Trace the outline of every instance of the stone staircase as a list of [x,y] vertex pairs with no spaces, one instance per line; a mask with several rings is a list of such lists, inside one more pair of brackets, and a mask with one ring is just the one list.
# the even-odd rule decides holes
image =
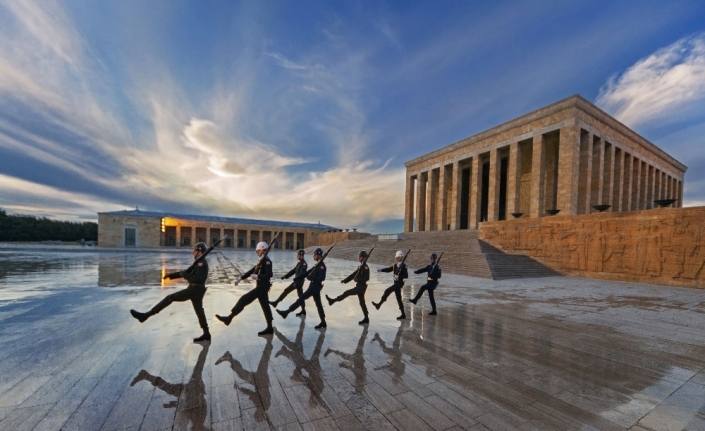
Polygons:
[[[376,242],[377,246],[369,260],[371,264],[390,265],[394,262],[394,253],[401,249],[405,253],[413,246],[407,262],[410,269],[417,269],[429,264],[429,255],[434,252],[440,255],[441,251],[446,250],[441,263],[444,272],[493,279],[505,279],[535,277],[557,276],[562,275],[527,256],[507,254],[485,242],[478,239],[476,230],[460,230],[456,231],[439,231],[402,233],[399,241],[379,241],[377,236],[373,235],[364,239],[339,242],[331,252],[330,257],[356,261],[360,250],[368,251]],[[309,255],[315,247],[309,247],[306,251]],[[323,246],[324,252],[330,246]]]

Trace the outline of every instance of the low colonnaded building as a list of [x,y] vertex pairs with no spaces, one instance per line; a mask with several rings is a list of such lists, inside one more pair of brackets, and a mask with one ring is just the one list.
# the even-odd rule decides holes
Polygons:
[[608,206],[610,212],[636,211],[654,208],[654,199],[676,199],[675,206],[682,207],[684,165],[579,95],[575,95],[407,162],[406,169],[405,232],[441,230],[477,229],[480,222],[505,220],[513,216],[539,218],[557,210],[562,215],[590,214],[598,204]]
[[334,227],[321,224],[276,221],[210,216],[176,214],[135,210],[98,213],[98,244],[103,247],[191,247],[199,241],[210,245],[227,234],[227,238],[219,246],[227,248],[254,248],[259,241],[270,242],[276,232],[281,232],[274,248],[296,249],[314,245],[316,236],[322,233],[340,230]]

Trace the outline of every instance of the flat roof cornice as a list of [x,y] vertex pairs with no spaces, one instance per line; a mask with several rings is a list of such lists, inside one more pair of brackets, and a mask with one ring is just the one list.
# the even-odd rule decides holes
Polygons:
[[338,228],[322,224],[276,221],[268,220],[249,219],[214,216],[191,215],[137,210],[122,210],[124,211],[99,212],[98,215],[130,216],[135,217],[164,218],[170,218],[199,221],[228,223],[239,224],[248,224],[277,227],[286,227],[331,230],[333,229],[338,230]]
[[630,138],[685,172],[687,167],[661,149],[578,94],[564,99],[526,114],[477,134],[466,138],[406,162],[404,167],[408,168],[434,158],[454,151],[465,146],[470,145],[508,130],[571,108],[581,110]]

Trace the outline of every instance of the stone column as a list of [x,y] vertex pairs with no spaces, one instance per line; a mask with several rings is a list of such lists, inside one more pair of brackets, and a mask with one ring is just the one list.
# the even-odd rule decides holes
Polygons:
[[574,215],[578,214],[578,198],[580,154],[580,129],[577,124],[573,124],[560,129],[559,134],[559,152],[558,169],[557,200],[556,205],[565,215]]
[[613,186],[614,176],[614,160],[615,150],[614,145],[604,142],[604,159],[602,195],[602,204],[612,205]]
[[[244,244],[244,248],[247,249],[251,247],[251,230],[247,228],[246,233],[246,240],[245,238],[246,243]],[[237,238],[235,238],[233,241],[234,248],[237,248]],[[236,237],[237,237],[237,230],[234,230],[235,234]]]
[[640,179],[639,186],[640,184],[639,193],[639,210],[645,210],[647,201],[648,181],[648,165],[645,161],[640,161]]
[[205,229],[205,242],[208,247],[210,247],[211,243],[211,227],[209,226],[208,225]]
[[633,155],[632,172],[631,197],[631,210],[636,211],[640,210],[640,197],[641,169],[641,160],[634,156]]
[[677,183],[677,199],[678,199],[675,205],[675,207],[680,208],[682,207],[683,199],[683,183],[680,179]]
[[663,200],[666,196],[666,173],[662,171],[659,171],[658,184],[658,198]]
[[530,213],[530,217],[535,218],[544,216],[544,185],[545,163],[545,143],[543,135],[538,135],[533,137],[532,165],[531,178],[531,190]]
[[622,211],[622,191],[623,183],[624,161],[624,151],[615,147],[614,158],[614,166],[612,204],[612,212],[618,212]]
[[482,179],[482,172],[481,174],[482,165],[479,154],[476,154],[472,159],[471,163],[470,194],[470,203],[468,229],[477,229],[481,212],[481,201]]
[[672,199],[673,191],[673,178],[669,175],[667,178],[667,183],[666,198],[670,199],[671,197]]
[[578,214],[590,214],[590,207],[592,179],[592,170],[593,150],[592,146],[593,138],[593,134],[589,132],[580,134],[580,166],[579,177],[578,200]]
[[439,177],[438,179],[437,170],[432,168],[428,171],[429,201],[427,202],[426,225],[426,230],[432,231],[437,229],[438,189]]
[[426,198],[426,186],[427,172],[422,172],[417,175],[417,183],[416,206],[416,227],[415,231],[420,232],[425,230]]
[[599,137],[594,137],[592,144],[593,164],[592,168],[591,191],[588,213],[592,212],[592,206],[601,204],[602,199],[604,160],[604,141]]
[[446,230],[448,222],[448,195],[450,179],[447,165],[441,165],[440,170],[439,202],[438,221],[438,230]]
[[460,224],[461,196],[462,175],[459,162],[455,161],[452,165],[451,179],[452,177],[451,186],[451,192],[450,213],[449,222],[451,226],[451,230],[460,230]]
[[488,221],[495,221],[499,220],[499,202],[500,176],[501,160],[499,156],[499,150],[495,148],[490,151],[489,177],[488,216]]
[[405,232],[412,232],[414,227],[413,225],[414,205],[415,205],[414,198],[414,189],[415,177],[407,173],[406,181],[405,204],[405,223],[404,228]]
[[176,228],[176,244],[174,244],[178,247],[180,247],[182,246],[181,239],[182,238],[181,231],[181,225],[177,225]]
[[[510,144],[508,165],[507,186],[507,210],[508,214],[520,212],[520,188],[521,166],[520,154],[518,141]],[[509,214],[506,218],[509,219]]]

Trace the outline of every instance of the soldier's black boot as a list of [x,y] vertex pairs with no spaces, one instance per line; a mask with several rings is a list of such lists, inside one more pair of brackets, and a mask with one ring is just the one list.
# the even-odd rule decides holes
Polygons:
[[276,311],[282,318],[286,319],[288,315],[290,312],[287,310],[281,311],[283,310],[276,309]]
[[205,330],[203,334],[200,337],[194,338],[194,342],[210,341],[211,340],[211,336],[208,330]]
[[130,313],[130,314],[141,323],[142,323],[147,320],[150,316],[150,314],[148,313],[142,313],[137,311],[131,308]]
[[371,302],[374,307],[378,310],[379,310],[382,303],[380,302],[381,303],[376,303],[373,301]]
[[330,307],[335,301],[335,300],[331,298],[326,294],[325,296],[329,304]]
[[430,313],[429,311],[429,315],[437,315],[436,309],[433,309]]
[[409,303],[410,302],[415,305],[416,305],[416,304],[418,300],[415,298],[411,298],[413,299],[409,299]]
[[358,323],[362,325],[362,324],[366,324],[370,322],[369,321],[368,315],[365,315],[364,319],[358,322]]
[[327,326],[326,321],[324,320],[322,320],[319,324],[314,327],[315,329],[319,329],[326,328]]
[[227,326],[230,324],[234,316],[233,315],[223,316],[219,315],[216,315],[216,318],[222,322]]
[[267,328],[262,331],[258,332],[258,336],[270,335],[273,334],[273,328],[270,322]]
[[400,320],[406,319],[406,316],[403,310],[402,313],[402,314],[395,319]]
[[295,314],[295,316],[306,316],[306,312],[305,309],[301,308],[303,309],[298,313]]
[[273,300],[275,301],[269,301],[269,304],[276,308],[276,306],[277,306],[279,302],[278,300]]

